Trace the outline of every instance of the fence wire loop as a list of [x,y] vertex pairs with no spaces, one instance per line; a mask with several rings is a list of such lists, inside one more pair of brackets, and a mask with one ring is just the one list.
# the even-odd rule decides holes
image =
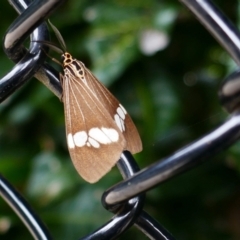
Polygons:
[[[176,239],[143,209],[145,197],[144,193],[163,182],[209,159],[217,153],[230,146],[240,138],[240,116],[239,111],[240,73],[238,69],[226,79],[219,90],[220,103],[232,114],[222,125],[198,140],[179,150],[170,156],[158,161],[152,165],[140,170],[136,162],[130,152],[124,151],[117,165],[123,177],[123,181],[105,191],[102,196],[102,203],[105,208],[115,214],[111,219],[97,230],[81,239],[114,239],[118,237],[134,224],[144,234],[151,239]],[[57,97],[61,98],[62,90],[57,71],[45,62],[47,47],[40,43],[49,40],[49,33],[45,21],[65,0],[39,0],[33,2],[29,0],[8,0],[19,14],[18,18],[11,24],[4,38],[3,46],[7,57],[16,63],[12,70],[0,79],[0,103],[10,96],[34,76],[53,92]],[[180,0],[185,6],[189,8],[198,19],[219,42],[235,61],[240,66],[240,35],[237,29],[210,0],[206,1],[188,0]],[[35,239],[52,239],[51,234],[39,217],[32,209],[30,205],[1,174],[0,177],[0,192],[1,196],[22,220]],[[21,45],[29,35],[32,41],[28,50]]]

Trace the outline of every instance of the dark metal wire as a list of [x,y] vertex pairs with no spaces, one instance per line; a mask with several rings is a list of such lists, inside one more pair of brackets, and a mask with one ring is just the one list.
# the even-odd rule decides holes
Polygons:
[[[231,117],[229,120],[216,130],[202,138],[198,141],[179,151],[169,157],[164,159],[141,171],[131,178],[120,183],[107,190],[103,195],[103,201],[107,204],[115,204],[135,196],[140,193],[150,189],[162,182],[198,164],[213,155],[219,152],[239,139],[239,117],[237,115]],[[240,60],[237,56],[240,56],[240,42],[239,33],[229,20],[225,17],[211,1],[204,0],[200,1],[186,0],[181,0],[200,20],[206,27],[220,42],[228,51],[237,62]],[[237,98],[231,97],[228,102],[229,105]],[[224,86],[230,81],[226,81]]]
[[[220,91],[220,96],[223,103],[226,103],[225,107],[231,112],[235,112],[229,119],[218,128],[197,141],[180,150],[172,155],[140,171],[134,159],[130,153],[126,151],[122,153],[121,158],[117,165],[125,180],[112,187],[105,192],[102,197],[102,203],[105,208],[115,214],[112,219],[97,230],[81,239],[114,239],[118,237],[130,227],[134,225],[151,239],[165,239],[174,240],[174,237],[155,220],[142,210],[145,197],[144,192],[173,177],[195,166],[229,146],[239,139],[240,135],[240,116],[238,112],[239,105],[238,92],[233,93],[228,89],[233,89],[231,84],[240,85],[239,70],[233,75],[225,80]],[[41,49],[48,50],[39,41],[48,40],[48,31],[46,26],[43,22],[64,0],[49,0],[35,1],[32,3],[28,0],[8,0],[20,15],[9,28],[4,40],[4,50],[8,57],[18,64],[5,76],[0,81],[0,102],[4,100],[25,83],[34,76],[37,78],[60,98],[62,91],[58,78],[58,73],[51,67],[44,62],[46,56]],[[219,10],[211,1],[195,0],[179,0],[184,4],[192,11],[213,36],[217,39],[236,62],[238,65],[240,62],[240,35],[238,31],[234,26]],[[0,193],[3,199],[7,202],[23,221],[35,239],[51,239],[49,232],[36,214],[31,209],[31,208],[24,198],[0,175]],[[31,33],[31,39],[39,42],[31,42],[29,51],[22,47],[22,43]]]
[[37,214],[33,211],[31,207],[28,203],[14,188],[0,173],[0,195],[8,204],[15,212],[20,218],[34,238],[35,239],[47,240],[51,240],[52,238],[48,230],[44,224],[40,219]]
[[223,82],[221,87],[219,91],[219,96],[221,103],[226,110],[230,113],[240,110],[240,70],[238,69],[225,79],[225,81]]
[[219,42],[235,61],[240,66],[240,34],[238,30],[226,16],[222,13],[218,7],[214,5],[212,1],[208,0],[179,0],[184,4],[191,10],[198,19],[208,30]]
[[[42,1],[40,0],[32,2],[33,1],[13,0],[9,0],[9,1],[19,13],[23,12],[13,23],[9,28],[4,38],[4,45],[3,47],[5,52],[10,59],[17,63],[11,71],[0,80],[0,103],[4,100],[25,83],[35,75],[35,76],[54,92],[60,99],[62,90],[59,80],[59,75],[55,69],[44,63],[46,56],[45,52],[47,51],[46,46],[38,42],[49,40],[47,27],[45,23],[38,25],[49,16],[51,12],[59,6],[64,0],[46,0]],[[22,45],[22,44],[32,31],[30,49],[28,52]],[[27,7],[31,2],[31,6]],[[30,18],[29,16],[35,16]]]
[[180,173],[200,163],[205,159],[208,159],[212,156],[221,151],[232,144],[239,139],[240,135],[240,114],[233,116],[225,123],[217,129],[194,143],[191,144],[167,158],[164,159],[139,172],[132,177],[121,182],[107,190],[103,195],[103,203],[114,204],[121,203],[121,202],[133,197],[152,188],[158,184],[163,182]]
[[[111,208],[106,208],[110,211],[117,213],[110,221],[91,234],[81,239],[86,239],[84,240],[93,239],[114,239],[118,237],[122,233],[127,230],[130,226],[134,224],[135,221],[141,213],[142,211],[144,200],[144,194],[131,199],[123,204],[124,205],[119,205],[111,206]],[[124,178],[128,178],[138,171],[139,169],[135,161],[132,156],[129,152],[125,151],[121,156],[121,158],[117,165]]]

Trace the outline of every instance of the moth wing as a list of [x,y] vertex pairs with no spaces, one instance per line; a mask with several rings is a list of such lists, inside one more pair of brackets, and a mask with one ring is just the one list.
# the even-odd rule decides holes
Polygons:
[[[90,83],[92,88],[95,92],[99,99],[103,104],[107,110],[110,114],[112,118],[117,125],[121,125],[120,128],[124,137],[126,140],[126,149],[124,150],[127,150],[134,154],[139,152],[142,151],[142,142],[137,129],[130,116],[125,109],[119,102],[103,84],[86,68],[85,74],[87,79],[93,79]],[[123,120],[121,116],[123,116]]]
[[94,92],[90,86],[79,79],[79,78],[71,76],[71,78],[63,75],[63,97],[68,145],[71,158],[76,169],[81,176],[88,182],[93,183],[97,181],[107,173],[116,163],[119,159],[122,152],[126,147],[126,141],[123,135],[116,125],[114,121],[105,107],[96,96]]

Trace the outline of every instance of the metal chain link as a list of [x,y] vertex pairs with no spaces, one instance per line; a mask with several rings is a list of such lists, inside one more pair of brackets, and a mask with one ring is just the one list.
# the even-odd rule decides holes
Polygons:
[[[240,136],[240,117],[238,111],[240,101],[239,96],[240,88],[231,88],[232,84],[238,83],[240,72],[236,71],[224,81],[219,92],[220,99],[225,108],[232,114],[226,122],[216,129],[200,139],[192,143],[173,154],[140,171],[138,166],[132,155],[126,151],[122,153],[121,158],[117,165],[124,179],[124,180],[104,192],[102,199],[102,203],[105,208],[116,214],[108,222],[94,232],[80,239],[114,239],[118,237],[130,227],[134,225],[147,236],[151,239],[167,239],[171,240],[176,239],[155,220],[143,210],[143,206],[145,198],[144,192],[157,186],[161,183],[170,179],[180,173],[196,166],[203,161],[208,160],[217,153],[228,147],[238,140]],[[4,50],[7,56],[16,63],[13,69],[0,80],[0,103],[34,76],[49,88],[56,96],[60,98],[62,90],[59,80],[58,72],[53,68],[44,62],[46,57],[45,51],[49,50],[40,42],[49,40],[48,30],[44,22],[57,7],[65,1],[63,0],[39,0],[34,2],[27,0],[8,0],[20,15],[9,28],[4,38]],[[219,42],[235,61],[239,66],[240,62],[240,34],[233,24],[219,10],[211,1],[181,0],[195,15],[199,20]],[[14,188],[4,177],[0,175],[0,193],[2,197],[21,219],[27,227],[35,239],[52,239],[51,235],[36,213],[31,208],[29,204]],[[28,51],[23,47],[22,42],[30,35],[32,40]]]

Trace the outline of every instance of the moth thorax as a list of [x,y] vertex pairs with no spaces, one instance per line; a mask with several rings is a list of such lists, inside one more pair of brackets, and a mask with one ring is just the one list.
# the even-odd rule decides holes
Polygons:
[[83,63],[72,58],[72,56],[68,53],[66,53],[62,55],[63,61],[64,72],[66,76],[68,76],[70,78],[75,77],[73,78],[78,78],[84,82],[85,83],[86,83],[85,72],[85,68]]

